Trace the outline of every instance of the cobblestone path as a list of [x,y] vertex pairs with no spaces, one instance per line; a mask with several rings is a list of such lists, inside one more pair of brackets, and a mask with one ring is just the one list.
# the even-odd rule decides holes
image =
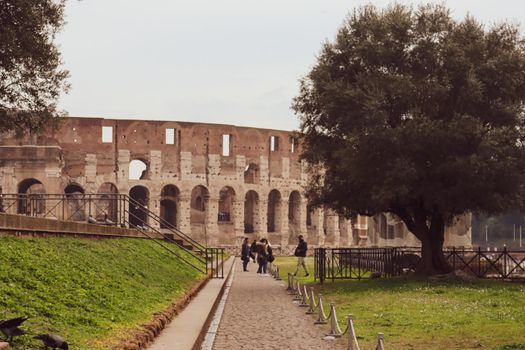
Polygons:
[[275,281],[272,277],[256,274],[256,265],[250,263],[248,268],[251,272],[243,272],[241,262],[237,259],[234,278],[214,343],[213,350],[229,349],[262,350],[284,349],[289,350],[320,350],[345,349],[346,339],[327,341],[322,339],[329,329],[326,325],[314,325],[314,316],[305,314],[306,308],[299,307],[292,302],[292,297],[287,294],[283,281]]

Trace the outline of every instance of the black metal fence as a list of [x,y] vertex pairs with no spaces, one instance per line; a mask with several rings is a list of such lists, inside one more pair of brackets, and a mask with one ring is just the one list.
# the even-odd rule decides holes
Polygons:
[[[322,283],[326,280],[349,279],[359,279],[383,276],[388,277],[399,276],[411,270],[416,270],[421,261],[421,253],[419,248],[317,248],[314,252],[314,267],[315,279]],[[525,280],[525,251],[509,251],[505,248],[501,252],[451,248],[444,251],[445,257],[455,270],[460,270],[469,275],[484,278],[510,280]]]
[[[164,219],[150,210],[142,203],[124,194],[103,193],[99,194],[80,193],[64,194],[31,193],[27,194],[0,194],[0,213],[23,215],[58,220],[84,222],[102,225],[109,225],[136,229],[146,237],[152,239],[168,251],[187,264],[204,273],[210,273],[215,278],[223,278],[224,249],[206,247],[175,227]],[[181,249],[175,250],[167,243],[176,243]]]

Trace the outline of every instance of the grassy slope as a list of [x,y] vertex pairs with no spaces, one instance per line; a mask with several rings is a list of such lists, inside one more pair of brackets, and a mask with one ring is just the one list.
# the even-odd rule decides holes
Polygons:
[[[483,280],[470,283],[456,280],[428,280],[395,278],[391,279],[327,282],[319,288],[325,296],[324,300],[336,302],[338,317],[341,324],[346,326],[346,315],[352,313],[361,348],[371,349],[378,332],[385,332],[386,347],[390,349],[495,349],[502,350],[525,349],[525,285]],[[278,258],[276,262],[280,268],[282,278],[286,279],[287,273],[295,270],[296,258]],[[313,260],[309,258],[310,278],[299,277],[305,283],[313,283]],[[304,273],[301,269],[299,275],[303,277]]]
[[[111,342],[139,324],[149,320],[153,312],[162,310],[176,298],[183,296],[186,290],[203,276],[194,270],[179,262],[169,253],[151,241],[132,239],[113,239],[97,240],[74,238],[57,238],[35,239],[7,237],[0,239],[0,318],[24,315],[32,317],[24,326],[31,332],[54,332],[64,335],[72,344],[74,349],[104,349]],[[19,349],[33,349],[31,337],[22,337]]]

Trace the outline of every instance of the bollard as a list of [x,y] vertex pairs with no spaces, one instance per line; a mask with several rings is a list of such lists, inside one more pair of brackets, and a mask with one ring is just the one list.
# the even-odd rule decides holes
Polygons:
[[313,323],[316,324],[324,324],[328,323],[326,321],[327,318],[324,312],[324,310],[322,302],[322,295],[323,294],[319,293],[318,306],[319,310],[319,314],[317,320]]
[[353,324],[353,317],[350,313],[348,316],[348,324],[347,328],[348,334],[348,350],[360,350],[356,337],[355,330]]
[[293,289],[291,284],[292,278],[292,274],[290,273],[288,273],[288,286],[286,290],[290,291],[291,290]]
[[330,312],[329,316],[330,320],[330,330],[327,336],[332,336],[337,338],[342,336],[343,332],[342,332],[338,323],[337,317],[336,314],[335,303],[331,302],[330,305]]
[[385,350],[384,345],[384,333],[378,333],[378,341],[375,350]]
[[299,282],[297,282],[296,287],[296,293],[293,299],[293,300],[300,301],[302,300],[302,296],[301,287]]
[[311,291],[309,301],[309,308],[306,312],[306,314],[313,314],[315,311],[316,306],[315,304],[314,289],[312,288],[309,290]]
[[303,285],[302,300],[300,304],[298,305],[301,307],[308,307],[309,305],[309,299],[307,291],[306,285]]
[[291,290],[289,292],[290,295],[295,295],[296,293],[296,288],[295,283],[293,275],[291,277]]
[[276,267],[276,274],[275,279],[279,281],[281,280],[279,271],[279,267],[277,265]]

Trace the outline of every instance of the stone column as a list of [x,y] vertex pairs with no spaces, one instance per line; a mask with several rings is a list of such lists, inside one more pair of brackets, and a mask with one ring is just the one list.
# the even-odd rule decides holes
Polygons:
[[314,230],[316,237],[312,237],[312,239],[316,242],[318,246],[323,246],[325,242],[325,236],[323,228],[324,226],[324,213],[323,208],[317,208],[311,213],[312,226],[314,226]]
[[258,203],[257,210],[255,214],[255,218],[254,229],[256,234],[260,237],[265,237],[268,235],[267,228],[267,208],[268,202],[266,198],[261,198],[260,196]]
[[301,196],[301,201],[299,205],[299,224],[300,232],[306,240],[307,234],[307,227],[306,223],[307,219],[307,212],[308,210],[307,205],[307,201],[305,197]]
[[339,216],[339,225],[340,237],[339,246],[344,246],[342,247],[350,246],[351,244],[351,236],[350,232],[351,228],[350,221],[344,217],[343,216]]
[[130,156],[130,152],[129,150],[119,149],[118,154],[117,165],[118,163],[117,184],[123,182],[127,183],[129,179],[129,170]]
[[218,231],[218,207],[219,197],[216,195],[211,195],[205,199],[206,203],[206,214],[205,225],[207,240],[209,246],[214,247],[218,246],[219,242],[218,237],[219,232]]
[[357,244],[360,246],[365,246],[367,245],[368,235],[367,236],[368,230],[368,216],[358,215],[357,218],[355,227],[358,231],[359,238],[359,242]]
[[327,216],[326,231],[326,240],[331,246],[335,247],[339,246],[340,233],[339,228],[339,218],[337,214],[332,210],[331,209],[327,209],[328,211]]
[[280,232],[281,236],[281,243],[282,249],[288,246],[289,242],[289,224],[288,219],[289,199],[287,198],[285,199],[281,199],[280,203],[280,207],[276,215],[276,228],[279,228],[276,231]]
[[242,240],[244,236],[244,200],[236,197],[233,206],[232,210],[234,223],[234,228],[236,240],[236,244],[238,245],[242,244]]
[[190,152],[181,152],[180,155],[180,174],[181,180],[187,180],[191,178],[192,166],[192,153]]
[[235,164],[237,181],[240,183],[244,183],[244,174],[246,166],[246,159],[244,155],[236,155],[235,158]]
[[178,215],[177,228],[181,231],[187,235],[191,237],[192,236],[191,227],[190,217],[191,209],[191,194],[187,193],[182,194],[179,196],[178,211]]

